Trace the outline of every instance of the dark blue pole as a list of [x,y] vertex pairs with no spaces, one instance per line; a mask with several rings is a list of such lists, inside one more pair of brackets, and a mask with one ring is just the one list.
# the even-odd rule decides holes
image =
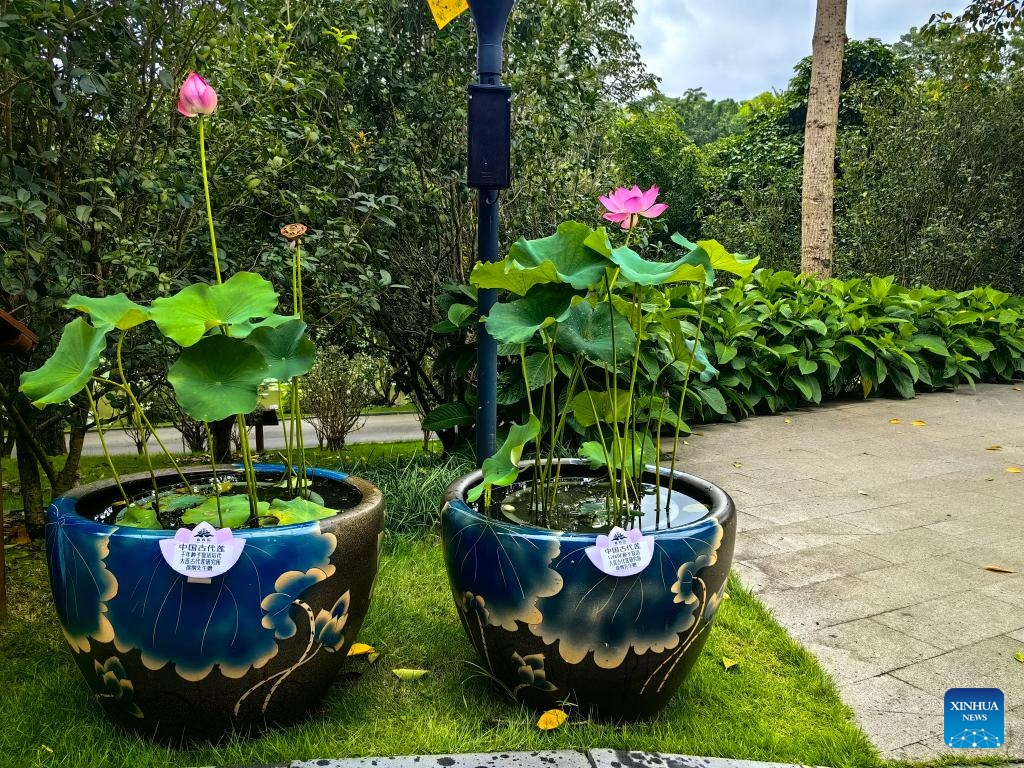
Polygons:
[[[484,459],[493,455],[496,449],[497,391],[497,342],[491,337],[484,324],[480,322],[477,333],[478,395],[476,423],[476,449],[477,465],[481,466]],[[498,248],[499,192],[495,190],[481,190],[478,194],[478,253],[480,262],[494,262],[499,260]],[[486,317],[497,300],[497,289],[478,289],[478,311],[480,317]]]
[[[478,466],[496,451],[497,389],[497,344],[481,322],[477,332],[477,372],[476,457]],[[503,41],[506,25],[515,0],[468,0],[477,32],[478,48],[478,84],[485,86],[500,87],[503,62]],[[478,231],[477,246],[478,258],[482,263],[499,261],[499,231],[500,189],[509,183],[504,179],[490,188],[478,188]],[[497,290],[481,288],[478,292],[478,310],[480,318],[487,316],[497,299]],[[469,129],[471,146],[475,135],[479,136],[491,129],[486,125],[474,124],[474,116],[471,108]],[[508,131],[507,125],[503,132],[504,151],[507,157]],[[479,175],[471,157],[470,180]]]

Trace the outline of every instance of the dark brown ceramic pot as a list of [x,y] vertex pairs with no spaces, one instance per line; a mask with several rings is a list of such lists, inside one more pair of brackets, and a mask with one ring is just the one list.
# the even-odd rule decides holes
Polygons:
[[[285,723],[305,717],[327,693],[367,612],[377,568],[384,507],[380,490],[365,481],[336,472],[311,469],[312,489],[328,498],[344,484],[358,501],[337,515],[313,522],[232,532],[245,543],[239,560],[224,574],[205,581],[186,578],[172,569],[161,555],[160,542],[175,536],[173,531],[138,529],[100,523],[94,519],[120,497],[109,480],[79,488],[54,501],[48,510],[46,542],[50,579],[57,612],[76,662],[103,708],[119,725],[162,741],[216,740],[233,731],[252,734],[269,724]],[[152,487],[148,473],[121,479],[128,496],[143,495]],[[281,467],[259,466],[260,481],[277,481],[281,476]],[[191,483],[209,481],[210,470],[186,470]],[[176,473],[162,472],[157,477],[166,488],[181,484]],[[236,472],[239,468],[223,467],[218,473]]]
[[[734,549],[736,524],[734,503],[723,490],[694,476],[662,470],[660,484],[695,499],[707,508],[692,520],[670,529],[646,532],[651,559],[639,572],[613,576],[598,566],[596,534],[567,533],[489,518],[465,503],[466,492],[482,480],[479,471],[460,478],[447,490],[442,517],[442,536],[448,574],[456,605],[467,635],[488,670],[520,700],[537,709],[554,708],[569,699],[589,715],[602,720],[623,721],[651,718],[665,706],[691,669],[703,645],[724,592]],[[585,461],[563,460],[562,479],[594,477]],[[521,464],[520,482],[530,482],[532,464]],[[651,484],[660,478],[651,470],[643,479]]]

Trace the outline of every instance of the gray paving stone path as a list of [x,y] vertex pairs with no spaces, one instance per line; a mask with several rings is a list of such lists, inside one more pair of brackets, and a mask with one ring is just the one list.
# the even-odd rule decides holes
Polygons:
[[951,687],[998,687],[1005,693],[1006,741],[1001,755],[1024,758],[1024,664],[1013,658],[1024,646],[1024,474],[1006,470],[1024,467],[1024,385],[980,385],[977,389],[924,395],[908,401],[878,399],[831,404],[818,408],[704,428],[680,448],[685,470],[722,485],[734,498],[740,514],[734,570],[792,635],[812,651],[836,680],[841,695],[884,758],[926,760],[948,755],[981,756],[995,750],[948,750],[942,744],[944,692]]
[[335,759],[316,759],[269,766],[253,766],[250,768],[800,768],[792,765],[717,758],[696,757],[644,752],[631,752],[606,749],[596,749],[585,752],[566,750],[553,751],[493,753]]

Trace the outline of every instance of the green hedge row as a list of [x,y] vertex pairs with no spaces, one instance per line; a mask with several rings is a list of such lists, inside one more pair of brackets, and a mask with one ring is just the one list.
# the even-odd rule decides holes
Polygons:
[[[986,287],[960,292],[898,286],[892,278],[824,280],[783,271],[760,270],[748,278],[710,295],[702,326],[702,343],[712,364],[720,371],[710,382],[692,381],[686,411],[701,420],[732,419],[763,411],[774,412],[855,393],[913,397],[916,392],[978,382],[1008,382],[1024,374],[1024,299]],[[698,321],[698,301],[694,290],[685,288],[669,298],[686,312],[692,330]]]

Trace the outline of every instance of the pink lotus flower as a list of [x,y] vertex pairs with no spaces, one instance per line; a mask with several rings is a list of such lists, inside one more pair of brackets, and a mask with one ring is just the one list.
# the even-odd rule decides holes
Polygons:
[[199,115],[211,115],[217,107],[217,94],[213,88],[209,86],[205,79],[193,71],[181,86],[177,108],[180,113],[187,117],[195,117]]
[[631,190],[621,186],[607,196],[599,197],[599,201],[609,211],[603,215],[606,220],[620,223],[622,229],[627,230],[636,225],[639,215],[647,218],[656,218],[667,210],[668,205],[654,202],[661,191],[656,185],[644,192],[639,187],[634,185]]

